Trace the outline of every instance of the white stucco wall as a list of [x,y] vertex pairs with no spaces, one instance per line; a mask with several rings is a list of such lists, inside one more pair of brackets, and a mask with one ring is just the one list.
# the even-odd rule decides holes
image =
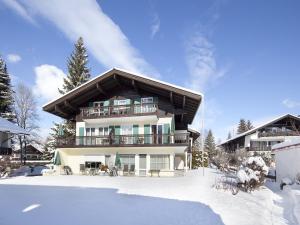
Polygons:
[[[172,117],[165,117],[154,120],[156,121],[151,120],[147,120],[143,121],[140,120],[140,117],[129,117],[127,118],[123,118],[122,121],[117,122],[115,121],[110,122],[112,123],[102,122],[97,123],[77,122],[76,125],[76,136],[79,136],[79,127],[83,127],[84,129],[84,135],[86,135],[86,131],[85,128],[96,128],[95,130],[95,134],[96,136],[99,135],[99,127],[103,127],[111,125],[121,125],[119,126],[126,125],[138,125],[139,127],[139,134],[144,134],[144,125],[149,124],[150,124],[150,130],[152,129],[151,125],[157,125],[155,124],[161,125],[169,123],[171,128]],[[188,132],[185,129],[184,133]],[[101,121],[103,120],[98,120]]]
[[297,173],[300,173],[300,147],[299,145],[297,146],[284,148],[275,151],[276,169],[276,171],[277,181],[280,182],[282,178],[287,177],[291,178],[289,179],[294,179]]

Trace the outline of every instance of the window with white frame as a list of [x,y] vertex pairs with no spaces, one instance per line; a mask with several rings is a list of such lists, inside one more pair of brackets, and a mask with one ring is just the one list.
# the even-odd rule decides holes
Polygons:
[[145,98],[141,98],[141,112],[144,113],[148,113],[155,112],[156,108],[155,110],[155,105],[153,104],[154,100],[153,102],[153,97],[147,97]]
[[99,136],[108,136],[109,134],[109,128],[107,127],[99,127]]
[[153,170],[169,170],[170,168],[170,162],[169,155],[151,155],[150,158],[150,169]]
[[153,103],[153,97],[147,97],[145,98],[141,98],[141,103]]

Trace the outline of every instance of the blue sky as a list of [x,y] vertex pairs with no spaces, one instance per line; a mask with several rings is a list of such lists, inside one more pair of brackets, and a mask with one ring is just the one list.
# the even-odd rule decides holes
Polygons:
[[[82,1],[78,0],[70,1],[52,0],[46,1],[30,0],[26,1],[16,0],[3,0],[0,4],[0,54],[7,60],[9,72],[13,75],[13,83],[23,82],[32,87],[34,92],[38,98],[41,133],[44,137],[48,133],[53,121],[58,121],[57,117],[41,112],[41,106],[58,95],[57,88],[66,72],[66,61],[73,48],[73,44],[79,36],[83,37],[89,53],[89,64],[93,77],[113,67],[118,67],[152,76],[159,79],[199,91],[205,94],[205,120],[206,128],[211,128],[217,138],[224,139],[242,117],[250,120],[257,124],[285,113],[300,114],[300,97],[299,93],[300,73],[299,61],[300,57],[300,2],[287,0],[263,1],[234,1],[229,0],[207,1],[140,1],[136,0],[124,1]],[[193,127],[200,127],[200,121],[198,116]]]

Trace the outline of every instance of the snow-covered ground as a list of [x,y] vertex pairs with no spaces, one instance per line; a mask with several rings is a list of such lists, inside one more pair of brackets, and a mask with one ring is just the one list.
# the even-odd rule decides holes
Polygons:
[[188,172],[186,176],[170,178],[128,177],[84,176],[54,176],[32,177],[19,177],[0,180],[0,225],[49,225],[56,224],[69,225],[90,224],[143,225],[149,224],[162,225],[171,224],[196,225],[203,224],[250,225],[257,224],[261,225],[278,224],[297,224],[297,213],[299,213],[299,205],[300,193],[296,189],[293,195],[287,188],[283,193],[279,189],[279,184],[271,183],[257,191],[249,194],[241,192],[234,196],[228,191],[216,190],[213,186],[220,173],[212,169],[206,169],[204,178],[201,170]]

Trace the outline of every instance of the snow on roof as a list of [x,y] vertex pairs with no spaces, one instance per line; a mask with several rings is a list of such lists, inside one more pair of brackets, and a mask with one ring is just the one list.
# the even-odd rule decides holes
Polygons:
[[162,84],[188,92],[201,96],[201,98],[203,98],[203,94],[199,92],[194,91],[189,89],[165,82],[157,79],[151,78],[148,76],[143,75],[133,72],[128,71],[123,69],[115,68],[108,70],[86,82],[77,87],[70,91],[60,96],[55,99],[50,101],[42,106],[43,107],[47,106],[48,105],[69,94],[74,92],[84,86],[92,82],[98,78],[110,72],[111,71],[115,70],[131,74],[135,76],[139,76],[139,77],[147,79],[152,81],[161,83]]
[[281,150],[286,149],[293,146],[297,146],[299,145],[300,147],[300,137],[293,137],[295,138],[291,138],[281,143],[273,145],[272,148],[272,150],[276,151],[277,150]]
[[0,132],[16,134],[23,134],[28,135],[31,134],[24,129],[5,119],[1,117],[0,118]]
[[296,119],[300,120],[300,118],[297,116],[290,114],[285,114],[283,115],[282,115],[273,119],[258,126],[252,129],[240,134],[235,136],[232,138],[225,141],[220,144],[221,145],[225,144],[231,141],[247,135],[255,132],[259,129],[260,129],[268,125],[278,121],[279,120],[289,116],[294,117]]

